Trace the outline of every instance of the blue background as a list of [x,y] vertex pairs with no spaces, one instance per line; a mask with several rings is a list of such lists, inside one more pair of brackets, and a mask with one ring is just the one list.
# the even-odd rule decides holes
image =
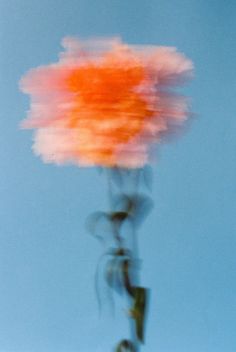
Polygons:
[[105,178],[94,169],[45,165],[31,151],[32,131],[21,131],[18,127],[29,106],[29,98],[18,91],[18,80],[30,68],[56,61],[62,37],[69,35],[84,37],[96,35],[121,35],[124,41],[130,43],[175,46],[194,61],[196,69],[195,79],[184,91],[193,98],[193,109],[196,115],[188,132],[177,141],[161,146],[158,161],[153,169],[153,185],[152,196],[155,202],[155,208],[140,229],[140,251],[143,261],[141,274],[143,285],[151,288],[151,301],[147,329],[146,343],[142,352],[236,352],[236,276],[235,165],[236,137],[235,101],[236,81],[235,70],[236,52],[235,45],[236,39],[235,2],[219,0],[150,0],[146,1],[98,0],[1,0],[0,43],[1,104],[0,135],[0,190],[1,194],[0,215],[0,352],[109,352],[119,339],[128,335],[128,326],[122,309],[118,309],[114,319],[107,309],[99,319],[93,277],[98,258],[103,251],[98,242],[87,234],[83,223],[91,211],[107,208]]

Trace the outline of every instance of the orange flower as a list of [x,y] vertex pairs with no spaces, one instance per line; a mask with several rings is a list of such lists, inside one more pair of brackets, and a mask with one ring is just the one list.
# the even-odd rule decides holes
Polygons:
[[32,96],[31,107],[28,118],[23,122],[22,128],[36,128],[33,148],[36,154],[41,155],[45,162],[53,162],[60,164],[70,162],[80,165],[96,165],[110,167],[116,166],[132,168],[140,167],[149,162],[150,148],[154,143],[159,142],[163,132],[168,132],[172,123],[179,123],[186,119],[188,111],[186,102],[184,98],[170,93],[169,88],[177,84],[191,73],[192,63],[173,48],[155,47],[127,46],[118,39],[104,39],[81,42],[71,38],[67,38],[62,42],[66,50],[61,55],[58,63],[44,67],[40,67],[30,71],[21,81],[21,89]]

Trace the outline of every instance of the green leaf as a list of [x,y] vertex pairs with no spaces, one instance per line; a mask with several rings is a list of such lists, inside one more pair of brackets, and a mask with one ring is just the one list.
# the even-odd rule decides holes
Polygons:
[[147,289],[142,287],[135,287],[133,288],[134,294],[134,301],[133,306],[130,311],[130,313],[132,317],[135,321],[136,329],[136,334],[138,338],[141,342],[144,342],[144,333],[145,321],[145,317],[147,302]]

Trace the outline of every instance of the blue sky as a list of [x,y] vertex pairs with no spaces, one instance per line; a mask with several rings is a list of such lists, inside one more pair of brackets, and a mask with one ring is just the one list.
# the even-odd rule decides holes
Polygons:
[[194,118],[188,132],[177,141],[161,146],[156,164],[153,168],[153,185],[152,196],[156,206],[140,229],[140,254],[142,258],[141,282],[152,290],[144,352],[234,352],[236,348],[236,257],[235,184],[236,164],[235,76],[236,42],[235,1],[173,0],[126,1],[118,0],[23,0],[1,0],[0,5],[1,21],[0,92],[2,102],[0,112],[1,139],[0,158],[0,190],[1,194],[0,221],[0,352],[97,352],[110,351],[117,341],[128,334],[128,325],[120,306],[114,319],[106,308],[99,319],[93,278],[98,258],[103,251],[98,242],[87,234],[84,225],[87,215],[92,211],[107,208],[105,178],[94,169],[45,165],[31,152],[32,132],[19,130],[19,123],[25,117],[30,101],[18,90],[18,80],[30,68],[56,61],[62,36],[73,35],[81,37],[121,35],[127,43],[175,46],[193,60],[196,68],[195,80],[183,91],[193,99]]

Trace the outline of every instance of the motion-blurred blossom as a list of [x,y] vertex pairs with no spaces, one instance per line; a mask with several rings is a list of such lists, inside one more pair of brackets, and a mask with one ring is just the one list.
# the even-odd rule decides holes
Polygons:
[[22,122],[22,127],[35,129],[33,150],[36,154],[41,156],[44,161],[59,164],[72,163],[84,166],[94,165],[108,167],[139,168],[150,162],[152,145],[160,142],[162,135],[170,132],[173,126],[182,124],[187,118],[189,114],[188,101],[181,95],[174,93],[171,89],[185,82],[192,74],[193,66],[191,61],[171,47],[165,47],[130,45],[123,44],[119,38],[106,38],[83,41],[73,38],[64,38],[62,44],[66,50],[60,54],[58,62],[47,66],[39,67],[29,71],[22,79],[20,83],[21,90],[31,96],[31,106],[27,118]]

